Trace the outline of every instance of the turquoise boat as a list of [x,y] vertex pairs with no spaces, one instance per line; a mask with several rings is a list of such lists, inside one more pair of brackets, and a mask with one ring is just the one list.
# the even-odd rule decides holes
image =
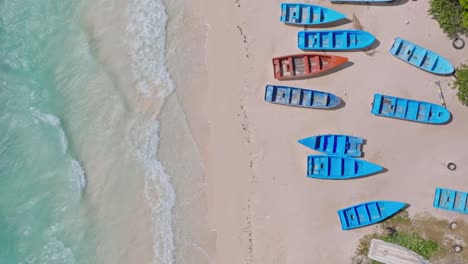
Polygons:
[[325,92],[285,86],[267,85],[265,89],[265,101],[272,103],[293,106],[299,107],[314,108],[319,108],[328,109],[336,107],[340,104],[341,100],[340,98],[333,94]]
[[387,201],[379,200],[377,201],[371,201],[351,206],[337,211],[341,224],[343,230],[347,230],[366,226],[370,225],[375,224],[389,218],[394,215],[405,207],[406,203],[399,202],[395,201]]
[[465,214],[468,214],[468,206],[467,201],[468,197],[468,193],[460,191],[441,188],[437,187],[435,191],[433,206],[436,208],[452,211]]
[[342,19],[346,17],[345,15],[332,9],[316,5],[307,4],[299,3],[281,3],[281,14],[280,21],[287,24],[298,25],[319,25],[333,22]]
[[389,52],[394,56],[412,65],[429,72],[437,74],[444,75],[452,74],[455,70],[451,63],[446,59],[436,53],[419,46],[408,41],[400,38],[395,38],[394,42]]
[[329,155],[333,155],[355,157],[360,157],[362,154],[360,149],[364,140],[361,138],[347,135],[333,134],[328,134],[322,135],[304,138],[297,141],[305,146],[315,150]]
[[303,50],[358,50],[366,48],[373,44],[376,39],[373,35],[368,32],[359,30],[327,30],[323,31],[298,31],[298,47]]
[[382,171],[384,167],[368,162],[368,161],[341,156],[315,155],[309,155],[307,161],[307,176],[310,178],[340,180],[356,178],[370,175]]
[[427,102],[413,100],[380,94],[375,94],[371,112],[374,115],[407,120],[417,122],[435,124],[442,124],[448,122],[451,117],[451,113],[445,108],[439,105]]

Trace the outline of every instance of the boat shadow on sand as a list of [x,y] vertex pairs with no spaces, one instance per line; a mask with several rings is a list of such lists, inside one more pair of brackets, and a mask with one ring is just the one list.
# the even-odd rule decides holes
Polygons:
[[387,119],[391,119],[399,121],[404,121],[412,123],[417,124],[424,126],[432,125],[433,126],[440,126],[447,125],[452,122],[453,118],[453,114],[451,113],[449,118],[448,121],[447,121],[443,123],[425,123],[417,121],[405,119],[397,118],[393,117],[379,116],[376,117],[381,117]]
[[[333,4],[346,5],[359,5],[378,6],[399,6],[407,3],[410,0],[394,0],[396,1],[388,2],[350,2],[344,1],[340,2],[340,1],[333,2]],[[412,0],[414,1],[416,0]]]
[[375,41],[368,47],[359,51],[363,51],[366,55],[371,56],[372,56],[377,52],[376,48],[380,46],[381,42],[377,39],[375,39]]
[[344,18],[339,20],[327,23],[314,25],[304,25],[288,24],[286,25],[298,28],[302,28],[305,30],[315,30],[328,29],[332,27],[337,27],[351,22],[353,21],[347,18]]
[[451,112],[450,117],[447,122],[446,122],[442,124],[438,124],[441,125],[445,125],[451,123],[453,119],[453,115]]
[[382,167],[383,169],[379,171],[369,174],[368,174],[364,176],[358,177],[355,179],[361,179],[371,177],[379,174],[383,174],[389,171],[388,170],[388,169],[384,167]]
[[329,108],[323,109],[324,110],[337,110],[341,108],[345,107],[346,103],[340,96],[339,99],[340,97],[340,102],[337,106]]

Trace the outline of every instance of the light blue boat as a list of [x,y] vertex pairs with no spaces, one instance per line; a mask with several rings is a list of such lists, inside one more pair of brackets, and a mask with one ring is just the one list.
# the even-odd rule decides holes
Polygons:
[[412,65],[429,72],[443,75],[452,74],[455,70],[451,63],[446,59],[435,53],[422,47],[400,38],[395,38],[394,42],[389,52],[396,57]]
[[362,153],[360,149],[363,142],[362,138],[352,136],[336,134],[328,134],[322,135],[304,138],[297,141],[305,146],[315,150],[329,155],[333,155],[355,157],[360,157]]
[[307,176],[310,178],[324,179],[337,180],[341,180],[361,177],[370,175],[382,171],[383,167],[364,160],[356,159],[348,157],[340,156],[314,155],[309,155],[307,161]]
[[345,15],[332,9],[316,5],[307,4],[299,3],[281,3],[281,15],[280,20],[286,24],[301,25],[317,25],[324,24],[332,22],[337,21],[346,17]]
[[326,30],[322,31],[298,31],[298,47],[303,50],[358,50],[366,48],[373,44],[376,39],[373,35],[368,32],[359,30]]
[[330,93],[293,87],[271,85],[267,85],[265,89],[265,100],[272,103],[293,106],[299,107],[314,108],[323,108],[327,109],[336,107],[341,103],[341,99],[335,95]]
[[441,188],[437,187],[435,191],[433,206],[436,208],[452,211],[465,214],[468,214],[468,206],[467,201],[468,197],[468,193],[460,191]]
[[375,115],[412,121],[417,122],[435,124],[442,124],[448,122],[451,117],[451,113],[445,108],[440,105],[437,105],[432,103],[401,98],[375,93],[371,113]]
[[351,206],[337,211],[339,218],[341,222],[342,230],[347,230],[375,224],[384,220],[394,215],[405,207],[407,205],[405,203],[394,201],[387,201],[380,200],[376,201],[371,201]]

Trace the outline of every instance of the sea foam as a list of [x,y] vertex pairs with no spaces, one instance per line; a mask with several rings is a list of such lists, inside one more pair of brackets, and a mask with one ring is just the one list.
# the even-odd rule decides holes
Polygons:
[[171,180],[169,175],[165,173],[163,165],[157,160],[157,153],[159,142],[159,122],[156,120],[147,127],[145,134],[141,143],[137,148],[137,154],[139,158],[143,163],[145,168],[145,186],[144,188],[145,196],[151,208],[153,221],[155,225],[153,239],[155,256],[154,263],[174,263],[174,245],[173,218],[173,209],[175,204],[176,196],[175,192],[171,184]]
[[44,113],[34,108],[31,108],[33,117],[34,117],[36,123],[40,122],[51,126],[55,128],[58,134],[63,154],[70,156],[70,164],[73,171],[74,177],[74,181],[75,180],[80,191],[80,193],[83,192],[86,186],[86,176],[85,171],[82,166],[80,162],[73,158],[68,152],[68,141],[64,131],[61,125],[60,119],[56,116],[52,114]]
[[[129,2],[128,13],[129,21],[126,38],[128,43],[131,62],[132,73],[136,81],[138,91],[148,98],[155,96],[165,98],[174,91],[174,83],[167,69],[166,62],[166,24],[168,19],[163,2],[159,0],[135,0]],[[159,142],[159,120],[150,120],[137,147],[137,155],[144,165],[145,171],[145,183],[144,192],[152,212],[153,230],[153,244],[154,256],[153,263],[174,264],[174,253],[175,247],[173,225],[173,210],[175,205],[176,195],[169,176],[164,170],[163,166],[157,158],[157,153]]]
[[166,24],[168,19],[163,2],[160,0],[135,0],[129,2],[128,14],[129,18],[129,22],[127,28],[127,38],[130,52],[132,71],[137,83],[138,90],[146,96],[156,95],[161,97],[165,97],[174,91],[174,84],[168,72],[165,64],[166,60]]

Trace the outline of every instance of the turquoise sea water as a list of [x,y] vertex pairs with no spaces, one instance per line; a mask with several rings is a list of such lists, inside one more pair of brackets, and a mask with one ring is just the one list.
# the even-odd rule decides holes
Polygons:
[[[122,6],[127,1],[19,0],[17,1],[0,1],[0,224],[0,263],[133,263],[137,260],[155,263],[174,263],[173,211],[175,196],[170,177],[157,159],[157,149],[159,142],[159,125],[158,116],[165,99],[174,88],[164,63],[166,14],[161,1],[134,0]],[[145,222],[150,222],[151,226],[142,232]],[[146,254],[151,257],[135,256]]]
[[[85,174],[82,165],[71,148],[66,130],[61,120],[67,90],[80,83],[74,79],[75,74],[65,69],[76,54],[70,53],[70,48],[79,35],[79,29],[74,21],[76,17],[77,4],[72,1],[23,0],[21,1],[2,1],[0,8],[1,25],[0,32],[0,171],[0,240],[0,263],[83,263],[91,261],[87,256],[92,256],[93,241],[88,234],[91,230],[86,213],[81,206],[81,198],[86,186]],[[71,68],[80,70],[80,66]]]

